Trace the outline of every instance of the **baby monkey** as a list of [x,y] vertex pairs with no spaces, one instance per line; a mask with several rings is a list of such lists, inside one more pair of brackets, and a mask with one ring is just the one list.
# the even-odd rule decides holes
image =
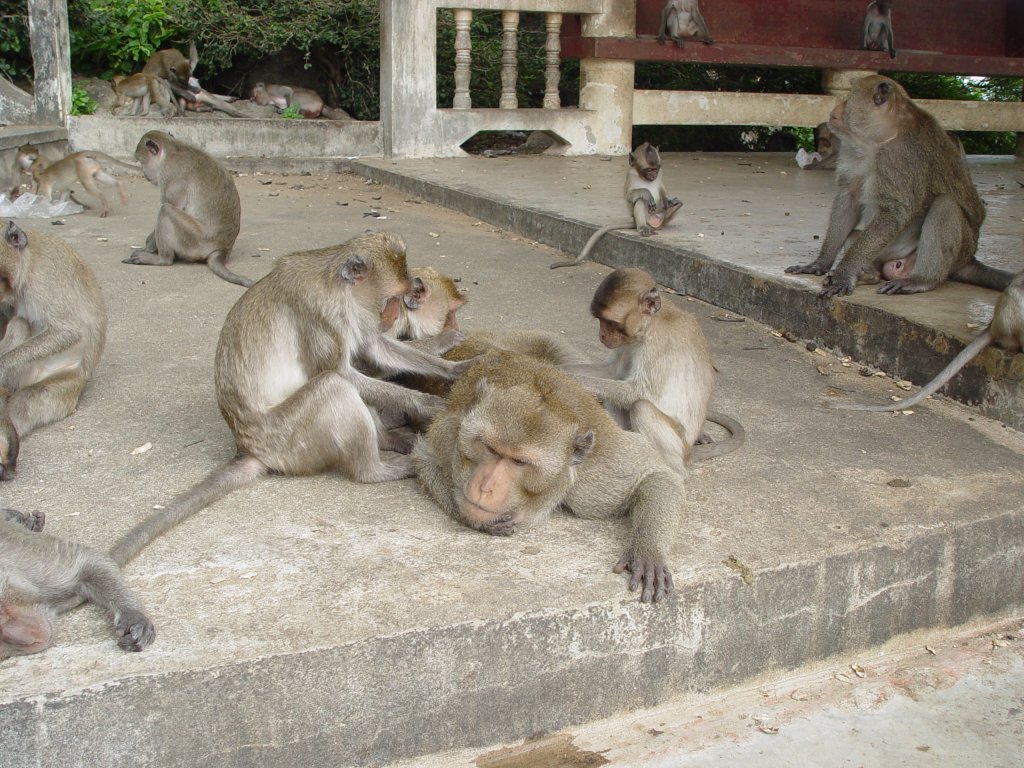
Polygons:
[[861,49],[888,52],[891,58],[895,58],[896,52],[894,45],[891,8],[891,0],[873,0],[868,4],[863,25]]
[[106,169],[110,166],[118,166],[140,172],[140,167],[125,163],[98,151],[83,151],[73,153],[53,163],[48,163],[43,157],[38,157],[28,169],[35,182],[35,192],[46,199],[51,199],[54,192],[62,197],[66,193],[70,194],[73,184],[77,181],[92,195],[101,201],[101,218],[108,217],[111,207],[99,184],[115,187],[123,205],[128,203],[126,191],[120,181]]
[[629,154],[624,189],[624,199],[634,221],[628,225],[615,224],[602,227],[592,235],[577,258],[552,264],[551,269],[578,265],[585,261],[599,240],[613,230],[635,228],[641,237],[648,237],[668,223],[682,206],[682,202],[675,198],[668,197],[661,175],[662,163],[658,148],[646,142]]

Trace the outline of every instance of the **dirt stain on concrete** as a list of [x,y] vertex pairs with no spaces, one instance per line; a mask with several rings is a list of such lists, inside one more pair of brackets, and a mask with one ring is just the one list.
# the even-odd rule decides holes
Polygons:
[[483,754],[476,758],[476,765],[480,768],[596,768],[610,763],[601,753],[581,750],[574,745],[572,736],[568,734],[557,734],[552,736],[513,747],[507,747]]

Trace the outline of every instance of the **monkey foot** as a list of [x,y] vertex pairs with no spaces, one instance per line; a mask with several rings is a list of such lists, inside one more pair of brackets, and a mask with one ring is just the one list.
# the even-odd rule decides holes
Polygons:
[[714,441],[713,437],[707,432],[702,432],[698,437],[694,444],[697,445],[704,445],[713,443]]
[[613,568],[614,573],[619,574],[626,570],[630,571],[631,575],[628,589],[635,592],[642,584],[641,602],[659,602],[667,596],[673,589],[673,582],[670,570],[663,562],[656,562],[651,558],[626,552]]
[[814,262],[804,265],[795,265],[785,268],[785,273],[790,274],[810,274],[820,276],[826,274],[827,268],[818,267]]
[[885,283],[878,289],[878,293],[890,295],[905,294],[911,294],[930,290],[936,286],[932,284],[910,278],[889,281]]
[[155,628],[149,619],[139,611],[129,610],[122,613],[115,622],[115,633],[119,647],[129,651],[140,651],[151,644],[154,640],[156,635]]

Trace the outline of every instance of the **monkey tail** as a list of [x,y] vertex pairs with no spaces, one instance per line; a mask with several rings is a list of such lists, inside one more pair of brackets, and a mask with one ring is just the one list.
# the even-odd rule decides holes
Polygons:
[[706,420],[719,425],[729,431],[730,436],[723,440],[694,446],[690,456],[691,461],[702,461],[728,454],[740,448],[745,441],[746,436],[744,427],[736,420],[724,414],[716,412],[708,412]]
[[557,262],[551,265],[551,269],[578,265],[584,262],[595,245],[602,237],[613,230],[622,229],[628,229],[630,226],[616,225],[608,225],[599,229],[593,233],[576,259]]
[[88,151],[85,156],[102,163],[114,165],[142,173],[142,169],[140,165],[135,165],[118,160],[105,153],[97,151]]
[[226,256],[225,252],[221,250],[216,250],[207,258],[207,263],[211,270],[219,277],[227,281],[247,288],[252,286],[256,281],[252,279],[242,276],[232,271],[225,264]]
[[973,259],[969,264],[959,269],[950,276],[953,280],[1001,291],[1005,290],[1010,285],[1016,274],[990,266]]
[[825,404],[830,408],[844,410],[851,410],[875,412],[888,412],[906,409],[915,406],[942,387],[971,360],[993,341],[993,337],[989,329],[980,334],[967,346],[930,382],[913,395],[904,399],[881,405],[872,405],[834,401],[829,401]]
[[185,493],[179,495],[164,509],[152,514],[133,528],[114,544],[109,553],[110,557],[121,567],[130,562],[140,551],[157,538],[229,493],[252,483],[268,472],[267,466],[253,456],[237,456],[226,464],[210,473],[206,478]]

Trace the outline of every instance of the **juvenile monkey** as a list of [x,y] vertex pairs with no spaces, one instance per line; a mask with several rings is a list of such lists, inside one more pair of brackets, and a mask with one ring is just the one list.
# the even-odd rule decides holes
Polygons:
[[91,194],[102,202],[100,217],[107,217],[111,209],[108,201],[99,184],[115,187],[123,204],[127,204],[127,195],[121,182],[105,169],[111,166],[118,166],[137,171],[139,167],[117,160],[104,153],[96,151],[83,151],[73,153],[51,164],[41,157],[36,158],[29,169],[34,181],[36,193],[47,199],[52,199],[53,193],[62,196],[71,191],[73,184],[77,181]]
[[111,79],[111,86],[116,95],[116,104],[113,110],[116,115],[125,107],[127,99],[132,99],[131,115],[148,115],[151,102],[160,106],[162,115],[166,118],[184,113],[174,96],[167,81],[152,74],[142,72],[128,76],[116,75]]
[[1000,295],[996,303],[992,320],[987,329],[981,333],[954,358],[934,379],[908,398],[880,405],[868,405],[829,401],[828,406],[836,409],[881,412],[904,410],[915,406],[947,384],[957,373],[990,344],[995,343],[1011,351],[1021,352],[1024,347],[1024,272],[1020,272]]
[[667,467],[645,438],[619,429],[594,398],[572,379],[551,365],[503,352],[493,352],[484,356],[454,385],[445,409],[433,421],[426,435],[419,438],[412,452],[422,486],[447,513],[470,527],[494,535],[511,535],[521,526],[542,521],[560,506],[583,518],[603,518],[627,513],[633,518],[629,544],[613,571],[631,571],[629,589],[641,588],[641,601],[661,601],[672,589],[672,576],[666,560],[681,523],[685,497],[682,477]]
[[166,81],[175,95],[189,102],[195,102],[195,92],[198,88],[198,82],[194,80],[193,73],[198,61],[198,54],[194,42],[189,45],[189,57],[187,58],[176,49],[165,49],[155,52],[143,67],[142,73],[155,76]]
[[17,463],[19,442],[38,427],[63,419],[75,411],[80,396],[101,356],[105,341],[106,313],[100,289],[91,270],[64,240],[33,232],[30,236],[9,220],[0,241],[0,307],[10,316],[0,340],[0,480],[11,478]]
[[655,446],[667,464],[682,475],[689,458],[706,459],[732,452],[742,445],[746,433],[738,422],[721,414],[711,414],[710,419],[730,430],[732,437],[712,444],[702,432],[712,396],[717,372],[705,337],[695,318],[671,303],[663,303],[656,283],[650,275],[639,269],[619,269],[608,275],[596,289],[590,308],[593,316],[598,319],[601,344],[614,351],[611,359],[605,364],[570,365],[562,367],[601,399],[620,427],[641,433]]
[[201,150],[160,131],[150,131],[143,135],[137,146],[135,156],[140,162],[146,178],[160,189],[161,202],[154,231],[148,236],[144,249],[135,249],[123,263],[168,266],[176,259],[189,262],[205,262],[216,275],[229,282],[248,287],[255,281],[229,270],[226,264],[239,231],[241,209],[239,195],[230,174],[220,162]]
[[409,290],[405,245],[397,235],[377,233],[358,236],[342,245],[291,254],[280,258],[270,273],[241,296],[226,318],[216,350],[214,382],[220,411],[235,437],[237,456],[128,533],[112,548],[111,557],[122,565],[153,539],[225,495],[269,473],[303,476],[335,470],[358,482],[374,483],[410,477],[415,473],[409,455],[381,451],[409,451],[405,435],[393,435],[383,428],[374,409],[392,407],[427,421],[441,405],[440,399],[364,375],[354,367],[355,360],[365,360],[383,372],[414,372],[452,379],[472,363],[451,363],[382,335],[380,328],[380,308],[386,300]]
[[635,228],[641,237],[647,237],[668,223],[683,205],[678,199],[668,197],[661,175],[662,162],[657,148],[645,142],[629,154],[624,189],[624,198],[634,222],[626,226],[618,224],[602,227],[591,236],[576,259],[558,262],[551,265],[551,269],[578,265],[585,261],[596,244],[604,235],[613,230]]
[[[831,211],[828,230],[817,259],[809,264],[788,267],[786,273],[825,275],[821,297],[851,294],[860,274],[917,253],[910,276],[886,281],[878,291],[885,294],[910,293],[932,290],[948,278],[999,290],[1005,289],[1014,275],[978,262],[975,258],[979,231],[985,216],[985,207],[973,183],[960,151],[931,115],[915,105],[900,85],[888,78],[872,74],[853,83],[848,99],[832,110],[828,128],[841,137],[836,194]],[[856,238],[849,237],[857,229],[863,230]]]
[[813,129],[815,145],[815,150],[821,159],[816,159],[804,166],[803,170],[835,170],[837,163],[840,138],[832,133],[827,123],[821,123]]
[[890,0],[873,0],[868,4],[863,24],[861,48],[865,50],[888,52],[891,58],[895,58],[896,54],[893,37],[893,31]]
[[[456,313],[466,302],[465,296],[457,287],[452,279],[431,267],[412,269],[410,288],[405,294],[391,298],[386,303],[381,316],[382,328],[392,337],[402,341],[415,341],[422,348],[435,354],[442,354],[464,338],[459,330]],[[422,343],[432,339],[437,340],[438,349],[432,349]]]
[[665,43],[666,35],[673,40],[677,47],[683,47],[685,38],[699,39],[707,45],[711,45],[715,42],[711,37],[706,23],[701,13],[698,0],[666,0],[661,15],[659,33],[657,40],[660,45]]
[[10,196],[12,200],[16,198],[21,194],[24,181],[23,177],[29,177],[30,181],[32,177],[30,170],[33,164],[40,156],[39,148],[31,144],[26,144],[19,147],[12,166],[11,179],[12,186]]
[[291,106],[296,106],[303,117],[312,119],[320,116],[324,109],[324,103],[321,97],[312,89],[279,84],[258,82],[251,90],[251,100],[262,106],[273,105],[279,112]]
[[136,598],[125,583],[118,567],[109,557],[89,547],[40,532],[45,518],[41,514],[25,515],[13,510],[0,510],[0,595],[0,660],[13,656],[40,652],[52,643],[56,614],[84,599],[110,611],[118,646],[127,651],[141,651],[155,640],[155,629]]

